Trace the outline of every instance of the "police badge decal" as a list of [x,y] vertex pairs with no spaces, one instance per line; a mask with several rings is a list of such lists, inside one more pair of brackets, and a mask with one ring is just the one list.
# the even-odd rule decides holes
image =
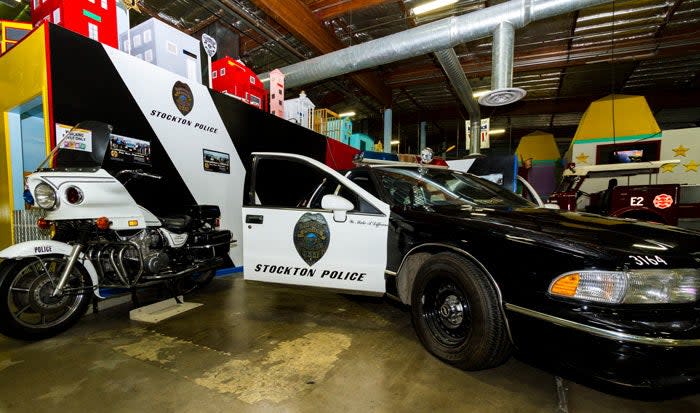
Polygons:
[[172,96],[175,104],[179,111],[185,116],[192,110],[194,102],[193,94],[189,86],[183,82],[177,81],[174,85],[172,91]]
[[306,213],[299,218],[294,228],[293,239],[295,247],[300,256],[310,267],[321,259],[327,250],[329,245],[330,237],[329,227],[323,215],[316,213]]

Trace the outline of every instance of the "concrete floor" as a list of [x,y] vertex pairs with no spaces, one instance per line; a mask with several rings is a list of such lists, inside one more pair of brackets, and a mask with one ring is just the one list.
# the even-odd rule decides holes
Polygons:
[[[0,337],[0,412],[108,411],[113,412],[251,412],[265,411],[316,412],[366,411],[417,412],[556,412],[558,403],[553,375],[513,359],[499,368],[480,372],[465,372],[451,367],[430,356],[420,345],[405,310],[380,299],[358,298],[321,291],[245,282],[238,276],[215,279],[209,287],[187,298],[206,305],[156,325],[133,322],[128,319],[129,304],[88,315],[67,333],[41,342],[27,343]],[[631,401],[604,394],[568,381],[569,412],[700,412],[700,395],[664,402]]]

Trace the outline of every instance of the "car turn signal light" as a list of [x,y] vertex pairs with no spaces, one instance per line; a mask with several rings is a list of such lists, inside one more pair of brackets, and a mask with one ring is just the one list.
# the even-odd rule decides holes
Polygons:
[[97,228],[101,230],[108,230],[111,224],[110,220],[106,217],[100,217],[96,219],[95,224]]
[[569,297],[573,297],[576,293],[578,286],[580,282],[580,277],[578,273],[572,273],[559,278],[552,284],[550,288],[550,292],[557,295]]

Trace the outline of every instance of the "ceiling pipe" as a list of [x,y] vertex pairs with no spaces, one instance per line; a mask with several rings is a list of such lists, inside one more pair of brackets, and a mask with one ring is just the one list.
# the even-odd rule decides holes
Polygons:
[[[513,0],[459,16],[445,18],[397,33],[346,48],[284,67],[280,69],[285,75],[285,85],[290,88],[304,85],[337,76],[451,48],[466,42],[488,37],[505,21],[510,22],[515,29],[521,28],[530,22],[540,20],[586,8],[611,2],[613,0]],[[266,86],[269,81],[269,73],[258,75]]]
[[513,76],[514,48],[515,34],[515,27],[509,22],[505,21],[501,22],[493,34],[492,53],[492,64],[491,91],[480,97],[478,101],[481,105],[488,106],[501,106],[513,103],[525,97],[526,92],[523,88],[512,88]]
[[476,155],[480,155],[480,125],[481,121],[479,104],[473,96],[473,91],[462,68],[461,63],[453,48],[448,49],[435,52],[434,54],[440,64],[453,87],[459,99],[466,109],[469,116],[471,126],[470,133],[470,156]]

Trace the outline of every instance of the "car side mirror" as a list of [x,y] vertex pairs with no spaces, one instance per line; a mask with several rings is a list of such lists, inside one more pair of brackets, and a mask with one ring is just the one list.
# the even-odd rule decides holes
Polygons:
[[332,210],[333,212],[334,221],[339,222],[345,222],[347,219],[347,212],[353,209],[354,207],[352,203],[346,199],[340,196],[328,194],[328,195],[323,196],[321,203],[322,209]]

